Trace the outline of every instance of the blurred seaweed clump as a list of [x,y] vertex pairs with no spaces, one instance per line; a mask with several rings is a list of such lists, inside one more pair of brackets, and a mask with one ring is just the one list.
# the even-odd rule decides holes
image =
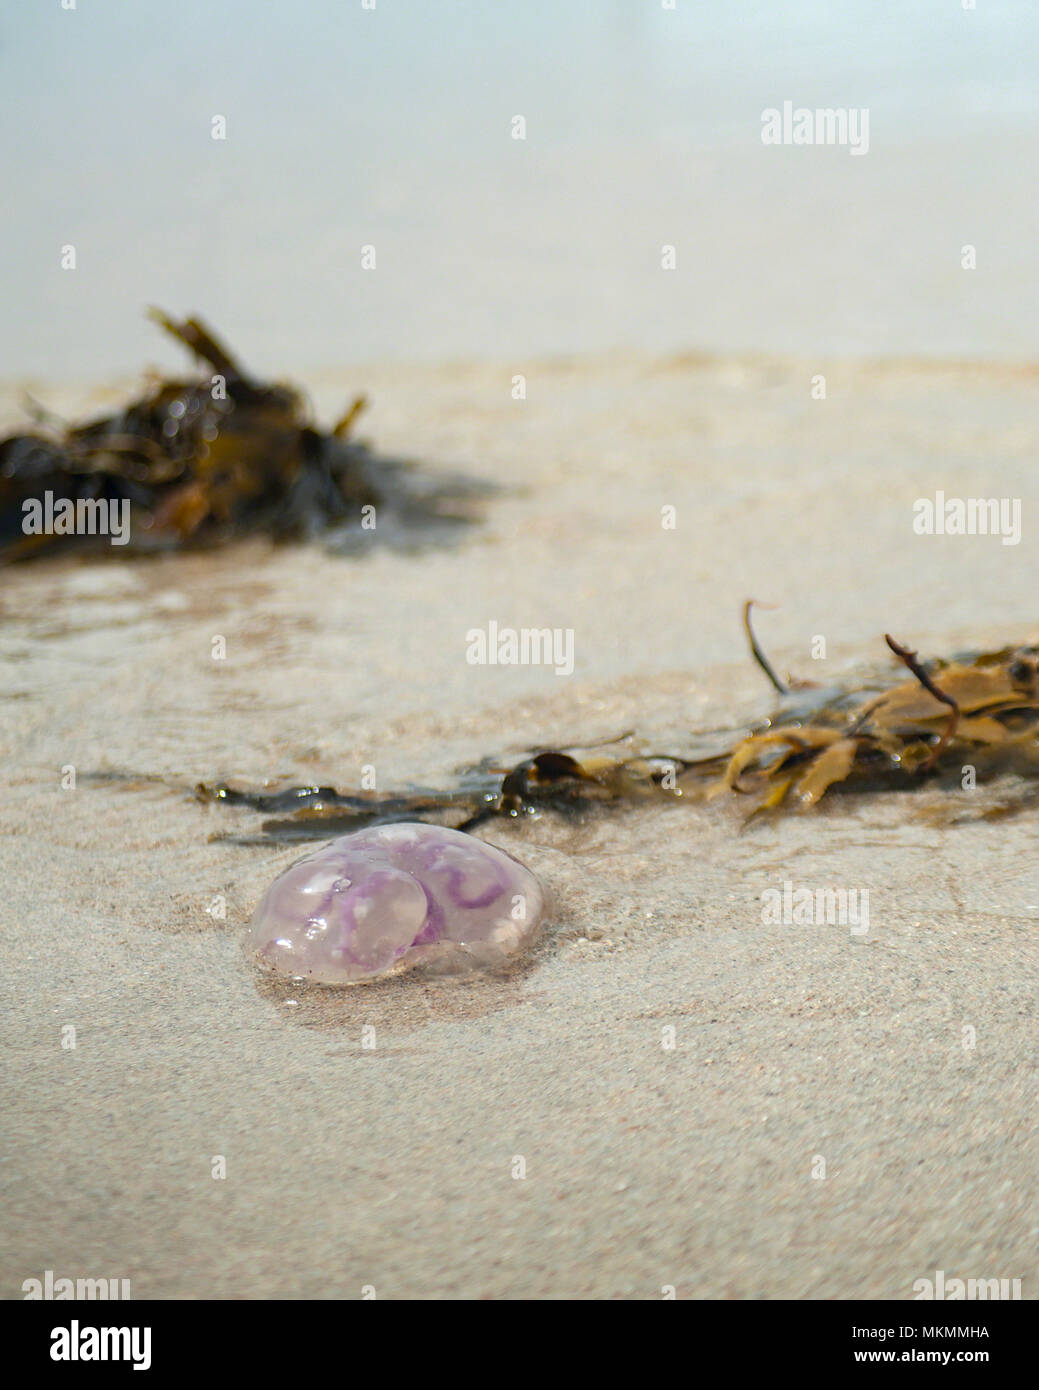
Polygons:
[[333,528],[340,549],[354,548],[362,541],[442,541],[472,518],[464,502],[487,489],[451,476],[423,480],[407,462],[380,457],[349,436],[366,399],[360,395],[327,433],[314,427],[302,393],[290,386],[260,382],[249,375],[197,317],[178,322],[155,309],[150,316],[209,368],[194,379],[151,378],[143,395],[119,412],[72,426],[33,405],[34,430],[0,439],[0,561],[20,560],[55,548],[108,546],[115,531],[108,518],[128,518],[117,544],[134,551],[213,545],[247,534],[264,533],[279,539],[305,539]]

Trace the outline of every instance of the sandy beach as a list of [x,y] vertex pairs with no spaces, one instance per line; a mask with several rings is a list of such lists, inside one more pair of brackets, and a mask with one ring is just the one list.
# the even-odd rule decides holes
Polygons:
[[[632,730],[670,752],[767,715],[774,697],[746,653],[739,606],[749,597],[781,605],[758,621],[775,666],[826,683],[897,669],[881,641],[886,630],[929,656],[1036,638],[1036,369],[1027,365],[617,353],[599,356],[326,371],[304,381],[324,421],[360,388],[373,398],[363,431],[384,451],[496,484],[481,521],[449,546],[343,555],[251,541],[211,554],[63,559],[6,568],[0,581],[0,833],[4,974],[3,1297],[42,1273],[131,1279],[134,1298],[550,1298],[912,1298],[914,1281],[936,1276],[1021,1278],[1026,1298],[1038,1288],[1035,1076],[1038,889],[1033,816],[940,825],[940,793],[828,798],[818,810],[743,829],[735,800],[491,823],[481,833],[538,872],[555,902],[551,925],[524,965],[503,978],[410,979],[340,991],[299,991],[258,978],[240,950],[248,917],[270,879],[303,851],[264,839],[259,814],[195,800],[196,783],[356,785],[366,763],[382,788],[444,784],[486,756],[516,760],[528,747],[587,743]],[[465,633],[490,623],[573,629],[575,672],[467,664]],[[914,535],[913,502],[936,494],[1021,498],[1024,537]],[[762,892],[787,883],[870,891],[870,930],[763,923]],[[132,381],[45,398],[71,415],[124,398]],[[0,393],[4,427],[17,423],[18,383]],[[514,372],[527,375],[526,400],[511,397]]]

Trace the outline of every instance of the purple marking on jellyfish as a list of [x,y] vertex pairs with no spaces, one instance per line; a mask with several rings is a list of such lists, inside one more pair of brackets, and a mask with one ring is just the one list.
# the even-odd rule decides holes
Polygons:
[[502,850],[460,832],[417,822],[373,827],[340,838],[292,865],[271,884],[253,916],[245,946],[260,964],[279,973],[324,984],[344,984],[370,979],[422,962],[447,971],[500,963],[525,948],[544,921],[547,907],[545,891],[533,873]]

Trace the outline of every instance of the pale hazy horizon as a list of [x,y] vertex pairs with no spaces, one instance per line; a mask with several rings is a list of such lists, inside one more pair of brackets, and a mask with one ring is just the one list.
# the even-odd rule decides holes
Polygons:
[[[404,0],[256,4],[94,0],[65,12],[58,0],[0,20],[9,196],[0,284],[7,313],[0,377],[92,381],[182,360],[141,315],[146,304],[204,316],[257,370],[288,375],[377,361],[504,360],[620,350],[1026,359],[1035,355],[1039,235],[1033,171],[1039,166],[1039,12],[1027,4],[925,0],[908,12],[890,0],[661,6],[656,0],[490,6],[453,0],[435,6]],[[836,147],[765,147],[760,113],[787,100],[799,106],[870,110],[870,149],[862,158]],[[77,269],[61,269],[61,246],[76,246]],[[976,246],[977,270],[961,269],[962,246]],[[661,270],[663,245],[675,246],[676,270]],[[376,270],[361,269],[364,245],[376,247]],[[227,119],[226,140],[210,138],[216,115]],[[513,116],[525,117],[526,140],[511,138]]]

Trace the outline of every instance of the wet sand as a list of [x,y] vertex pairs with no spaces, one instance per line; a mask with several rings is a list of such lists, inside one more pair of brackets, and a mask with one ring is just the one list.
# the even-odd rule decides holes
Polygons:
[[[1039,896],[1034,817],[942,828],[920,813],[936,796],[832,797],[816,812],[745,830],[729,802],[491,825],[483,833],[537,870],[556,899],[554,922],[527,963],[504,979],[402,980],[340,992],[296,992],[259,981],[239,950],[247,918],[269,879],[301,851],[261,840],[259,815],[194,800],[198,781],[356,783],[371,763],[381,788],[446,781],[481,758],[637,731],[669,752],[708,730],[741,727],[770,710],[771,692],[745,653],[738,608],[749,595],[782,605],[758,623],[776,667],[826,682],[892,666],[880,638],[888,630],[926,655],[1036,636],[1035,423],[1039,374],[1024,366],[620,356],[499,365],[383,368],[324,375],[307,383],[325,421],[356,388],[374,397],[364,430],[383,449],[500,484],[483,523],[449,548],[343,557],[252,542],[216,554],[51,562],[5,569],[0,584],[0,832],[5,960],[4,1297],[50,1267],[56,1275],[130,1278],[135,1298],[422,1297],[716,1297],[909,1298],[921,1277],[1022,1278],[1025,1298],[1037,1289],[1035,1006]],[[492,622],[574,630],[575,670],[468,665],[465,633]],[[1021,498],[1023,539],[913,535],[913,500],[945,494]],[[870,890],[870,931],[762,923],[762,891],[786,882]],[[46,402],[73,412],[123,395],[113,386]],[[0,394],[5,426],[16,421],[14,386]],[[527,375],[527,400],[510,398],[514,372]],[[823,372],[828,399],[811,400],[811,377]]]

